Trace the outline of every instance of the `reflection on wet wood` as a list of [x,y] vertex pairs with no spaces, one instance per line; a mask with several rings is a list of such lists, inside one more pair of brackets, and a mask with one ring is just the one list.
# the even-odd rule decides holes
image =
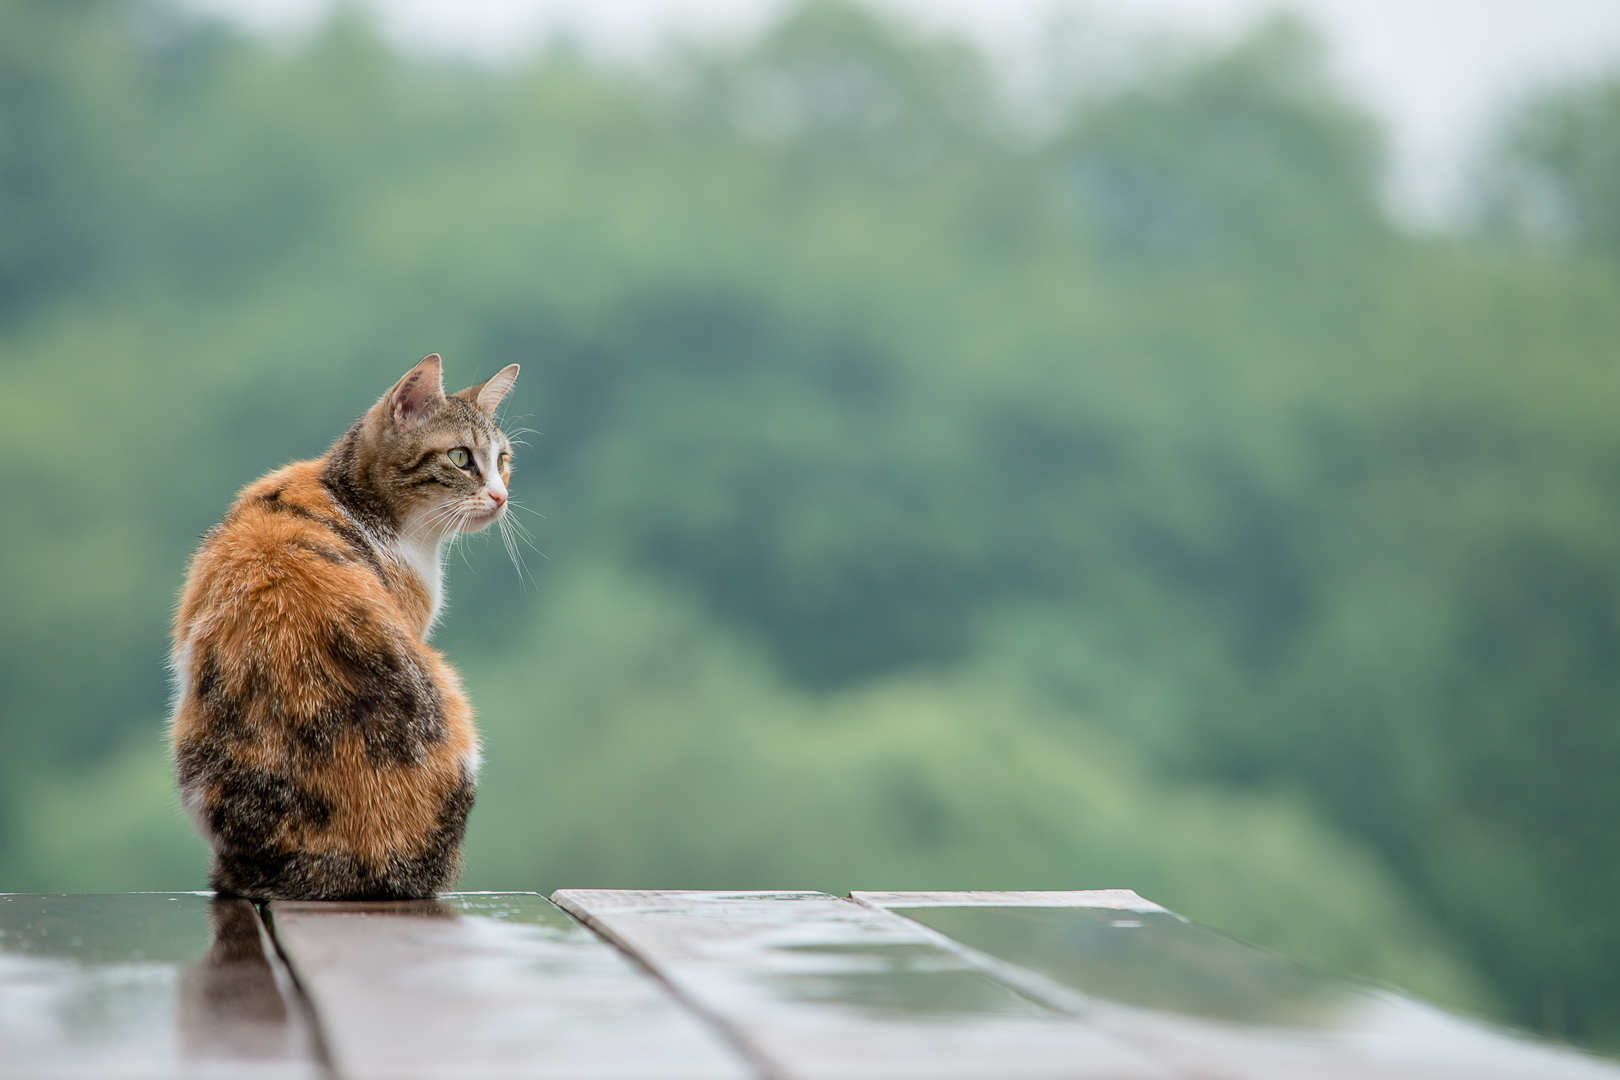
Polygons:
[[321,1074],[299,1014],[290,1006],[266,956],[257,915],[249,902],[178,893],[105,895],[0,895],[0,1078],[100,1077],[207,1078],[216,1077],[313,1078]]
[[278,980],[270,960],[275,951],[251,902],[239,899],[214,899],[209,906],[214,936],[207,956],[181,970],[179,985],[179,1030],[183,1056],[192,1060],[211,1060],[226,1064],[245,1061],[297,1061],[311,1056],[312,1042],[296,1002],[296,991],[285,978]]
[[251,903],[186,893],[70,896],[0,895],[0,1080],[146,1078],[352,1080],[525,1077],[660,1080],[817,1080],[824,1078],[1111,1078],[1115,1080],[1620,1080],[1620,1065],[1453,1016],[1399,994],[1314,972],[1190,923],[1131,892],[1001,893],[720,893],[566,890],[555,897],[594,932],[535,894],[452,894],[427,903],[269,904],[269,923]]
[[1099,893],[853,893],[853,900],[903,915],[937,933],[937,940],[982,968],[1140,1049],[1184,1075],[1217,1080],[1289,1080],[1319,1078],[1414,1080],[1510,1078],[1620,1080],[1620,1067],[1459,1018],[1399,994],[1320,974],[1177,917],[1127,892]]
[[771,1076],[787,1080],[819,1078],[1103,1078],[1170,1078],[1174,1072],[965,961],[916,925],[874,909],[820,893],[744,893],[565,890],[553,895],[557,903],[617,942],[663,976],[690,1003],[726,1026]]
[[741,1080],[752,1072],[704,1022],[685,1011],[662,984],[536,894],[453,894],[436,901],[382,904],[273,902],[269,908],[276,937],[321,1018],[328,1045],[340,1075],[357,1079],[408,1080],[414,1077],[513,1077],[648,1080]]

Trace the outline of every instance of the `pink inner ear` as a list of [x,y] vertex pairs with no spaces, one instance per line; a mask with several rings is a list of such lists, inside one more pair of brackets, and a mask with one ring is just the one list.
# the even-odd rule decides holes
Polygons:
[[391,393],[389,412],[391,418],[402,427],[411,427],[421,422],[443,399],[442,384],[442,369],[439,356],[432,353],[400,380]]

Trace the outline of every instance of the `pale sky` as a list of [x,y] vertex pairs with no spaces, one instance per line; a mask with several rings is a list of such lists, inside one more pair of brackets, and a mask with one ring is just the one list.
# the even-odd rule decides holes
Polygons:
[[[1161,28],[1222,38],[1233,36],[1269,12],[1285,8],[1305,13],[1327,36],[1335,74],[1351,95],[1389,123],[1395,156],[1392,196],[1399,210],[1415,220],[1437,220],[1455,191],[1464,165],[1495,109],[1530,87],[1608,69],[1620,69],[1620,0],[1078,0],[878,0],[923,26],[962,30],[989,46],[1007,68],[1015,70],[1036,52],[1054,11],[1067,7],[1124,32]],[[394,38],[409,48],[509,61],[560,30],[603,54],[631,58],[648,53],[672,33],[687,37],[740,34],[756,27],[782,7],[783,0],[368,0]],[[272,33],[296,33],[312,24],[331,0],[185,0]]]

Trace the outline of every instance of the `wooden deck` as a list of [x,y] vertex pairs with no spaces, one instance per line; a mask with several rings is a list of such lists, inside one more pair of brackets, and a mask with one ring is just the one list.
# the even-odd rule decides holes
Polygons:
[[1393,992],[1326,977],[1194,925],[1129,892],[1007,893],[660,892],[563,889],[549,900],[533,893],[451,894],[431,902],[388,904],[252,903],[191,893],[96,895],[0,894],[0,1078],[192,1077],[387,1080],[530,1077],[560,1080],[831,1080],[841,1078],[1151,1080],[1293,1080],[1297,1078],[1620,1079],[1620,1065],[1462,1019]]

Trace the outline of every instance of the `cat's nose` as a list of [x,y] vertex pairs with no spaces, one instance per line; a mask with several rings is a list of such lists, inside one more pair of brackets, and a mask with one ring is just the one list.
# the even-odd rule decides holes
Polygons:
[[486,490],[486,494],[492,499],[497,509],[505,505],[508,497],[506,491],[490,489]]

